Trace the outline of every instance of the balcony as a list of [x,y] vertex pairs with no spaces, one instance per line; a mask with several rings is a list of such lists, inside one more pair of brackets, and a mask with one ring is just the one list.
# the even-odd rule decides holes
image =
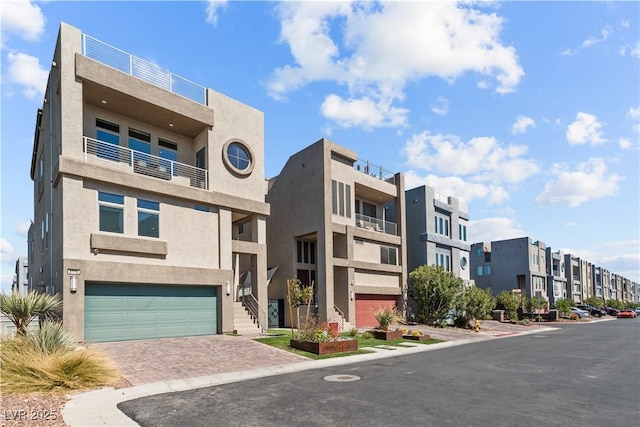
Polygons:
[[128,170],[132,173],[144,175],[186,186],[199,188],[208,189],[208,171],[203,169],[166,159],[87,137],[84,137],[84,144],[85,161],[95,163],[99,162],[104,166]]
[[397,235],[397,224],[377,218],[371,217],[364,215],[360,214],[356,214],[356,226],[362,228],[384,233],[392,235]]
[[180,95],[203,105],[207,105],[206,88],[161,68],[156,64],[143,60],[98,40],[82,33],[82,55],[118,70],[175,94]]

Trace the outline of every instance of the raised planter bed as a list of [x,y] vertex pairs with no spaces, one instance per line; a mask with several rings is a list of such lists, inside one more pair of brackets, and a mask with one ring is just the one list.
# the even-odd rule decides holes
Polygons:
[[374,330],[372,332],[373,336],[377,339],[386,340],[399,340],[403,338],[402,333],[402,331],[398,330],[394,331]]
[[420,341],[426,341],[430,339],[431,338],[430,335],[412,336],[414,335],[402,335],[402,337],[403,339]]
[[354,339],[350,340],[342,340],[330,342],[323,342],[317,343],[304,341],[290,340],[290,345],[291,347],[319,355],[338,353],[356,351],[358,348],[358,341]]

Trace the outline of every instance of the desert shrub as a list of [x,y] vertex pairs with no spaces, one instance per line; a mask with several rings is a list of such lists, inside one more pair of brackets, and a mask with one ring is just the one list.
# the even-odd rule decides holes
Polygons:
[[613,308],[619,310],[625,308],[623,302],[615,299],[609,299],[605,301],[605,305]]
[[375,310],[373,314],[375,318],[378,323],[379,328],[383,330],[388,330],[388,328],[397,324],[403,320],[403,318],[399,312],[394,308],[384,307],[380,307]]
[[428,325],[439,325],[450,311],[454,309],[462,293],[464,286],[464,281],[452,273],[445,270],[441,267],[433,265],[429,266],[423,265],[412,271],[409,276],[413,286],[413,296],[418,306],[418,311],[417,316],[419,320]]
[[594,307],[599,308],[605,305],[604,300],[601,298],[595,296],[591,296],[587,298],[584,301],[585,304],[590,305]]
[[115,382],[119,378],[116,369],[106,356],[91,349],[84,349],[68,351],[64,350],[57,350],[51,353],[44,352],[35,342],[25,337],[19,336],[9,339],[3,339],[0,343],[0,367],[2,374],[0,381],[0,391],[7,394],[39,392],[65,392],[102,386]]
[[36,318],[40,316],[46,316],[54,314],[58,310],[62,308],[62,301],[59,295],[50,295],[31,291],[25,296],[17,292],[12,292],[8,294],[0,293],[0,311],[13,323],[16,328],[16,334],[20,336],[25,336],[28,325]]
[[567,317],[570,314],[571,308],[574,304],[572,300],[568,298],[564,298],[557,300],[555,303],[555,308],[557,309],[561,316]]
[[419,337],[423,335],[421,331],[416,330],[412,330],[414,331],[411,331],[411,335],[415,337]]
[[350,337],[357,337],[358,333],[359,333],[357,328],[354,327],[350,329],[349,333],[348,333]]
[[373,333],[370,331],[365,331],[363,334],[363,338],[365,339],[369,339],[373,338]]
[[528,318],[523,318],[521,322],[521,324],[525,326],[529,326],[531,324],[531,320]]
[[456,306],[456,314],[454,320],[456,326],[465,327],[471,322],[475,320],[481,320],[487,318],[491,313],[496,304],[496,300],[492,295],[491,289],[484,289],[474,286],[470,286],[465,288]]
[[498,303],[502,304],[505,308],[506,313],[510,320],[514,322],[518,320],[518,315],[517,310],[521,307],[522,303],[522,296],[518,294],[514,294],[507,290],[503,290],[497,295],[496,299]]
[[77,346],[75,338],[65,331],[61,322],[46,320],[42,325],[40,329],[27,335],[27,340],[39,351],[45,354],[51,354],[60,351],[69,351],[74,350]]
[[299,329],[297,340],[302,341],[319,343],[320,342],[329,342],[337,340],[339,337],[339,330],[332,328],[327,322],[320,322],[316,316],[311,316],[303,321],[303,322]]

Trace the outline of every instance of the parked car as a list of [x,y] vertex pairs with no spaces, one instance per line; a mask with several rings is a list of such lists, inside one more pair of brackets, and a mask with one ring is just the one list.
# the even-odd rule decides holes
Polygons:
[[571,314],[575,314],[580,318],[582,318],[588,316],[588,314],[587,312],[582,310],[575,307],[572,307],[571,310]]
[[636,314],[639,316],[640,316],[640,307],[639,307],[635,309]]
[[603,306],[601,309],[607,312],[607,314],[614,316],[615,316],[618,314],[618,310],[614,308],[607,306]]
[[605,311],[594,307],[589,305],[577,305],[576,308],[587,312],[591,315],[595,317],[607,316],[605,315],[609,314]]
[[638,314],[632,309],[630,308],[626,308],[621,310],[617,313],[617,318],[637,318]]

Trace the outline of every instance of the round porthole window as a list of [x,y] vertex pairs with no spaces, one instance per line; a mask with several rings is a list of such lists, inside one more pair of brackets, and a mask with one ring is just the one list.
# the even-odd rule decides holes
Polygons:
[[226,143],[223,150],[223,159],[226,167],[236,174],[243,175],[248,175],[252,172],[254,165],[254,157],[250,148],[241,142],[235,141],[231,141]]
[[467,259],[466,257],[462,257],[460,261],[460,265],[462,269],[465,269],[467,265]]

